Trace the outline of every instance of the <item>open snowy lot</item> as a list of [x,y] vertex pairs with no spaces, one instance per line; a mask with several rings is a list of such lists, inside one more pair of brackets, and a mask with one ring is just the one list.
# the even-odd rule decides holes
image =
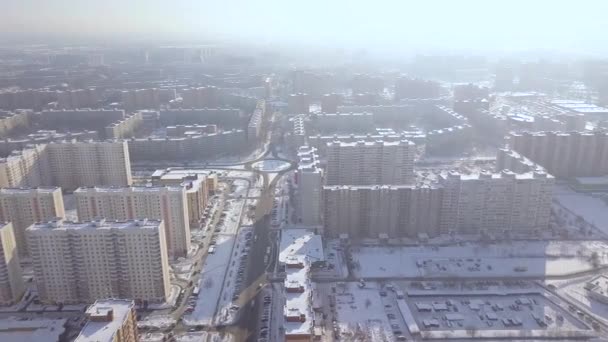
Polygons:
[[199,284],[202,295],[198,297],[196,305],[193,312],[183,318],[184,324],[192,326],[197,325],[203,325],[208,326],[212,324],[213,318],[216,311],[221,291],[222,291],[223,281],[229,264],[232,251],[234,245],[235,237],[228,235],[218,235],[215,246],[214,253],[208,255],[201,271],[201,277]]
[[564,186],[556,186],[555,189],[554,198],[566,209],[575,215],[580,216],[583,220],[592,225],[604,233],[608,235],[608,206],[604,200],[597,195],[576,192]]

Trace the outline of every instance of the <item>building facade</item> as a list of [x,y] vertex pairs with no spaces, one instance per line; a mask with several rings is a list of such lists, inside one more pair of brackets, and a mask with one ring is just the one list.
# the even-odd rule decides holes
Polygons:
[[435,236],[439,234],[439,215],[441,206],[442,188],[433,184],[415,186],[411,185],[393,186],[386,185],[362,186],[324,186],[323,191],[324,225],[326,234],[333,237],[339,237],[345,234],[351,238],[377,238],[383,234],[389,237],[416,237],[420,234]]
[[349,185],[410,184],[414,181],[414,174],[413,169],[416,150],[414,143],[404,140],[389,142],[381,140],[371,142],[367,141],[360,141],[349,143],[338,141],[328,143],[326,147],[327,157],[326,185]]
[[21,268],[12,224],[9,222],[7,223],[0,223],[0,305],[9,305],[13,304],[19,300],[25,291],[25,286],[23,281]]
[[26,231],[34,273],[40,300],[45,303],[90,303],[102,298],[131,298],[138,301],[166,302],[170,294],[169,269],[164,226],[162,221],[154,220],[108,221],[104,220],[80,223],[58,220],[31,225]]
[[298,149],[298,166],[296,176],[298,189],[297,206],[298,215],[303,225],[313,226],[320,225],[322,212],[321,208],[322,202],[323,171],[319,164],[318,156],[315,149],[307,146],[303,146]]
[[163,220],[164,224],[166,243],[170,257],[175,258],[187,256],[190,246],[190,222],[188,212],[188,204],[185,187],[180,186],[147,186],[143,187],[89,187],[77,189],[74,193],[76,199],[78,218],[82,221],[89,221],[98,219],[123,220],[142,219],[146,218]]
[[483,232],[495,234],[513,232],[528,232],[547,229],[549,222],[554,182],[554,177],[542,171],[520,173],[504,170],[498,173],[486,172],[467,174],[461,174],[454,171],[443,173],[438,177],[443,190],[440,218],[441,232],[478,233]]
[[0,222],[12,222],[17,248],[20,256],[27,256],[28,252],[27,241],[25,237],[25,230],[32,224],[36,222],[45,222],[57,218],[61,218],[65,217],[65,212],[61,189],[57,187],[41,187],[37,188],[0,188]]

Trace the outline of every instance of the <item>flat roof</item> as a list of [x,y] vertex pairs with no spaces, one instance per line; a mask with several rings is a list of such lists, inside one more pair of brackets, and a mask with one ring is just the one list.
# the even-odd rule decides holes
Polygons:
[[5,342],[54,342],[59,341],[60,334],[64,334],[66,319],[37,319],[22,321],[16,319],[16,318],[0,319],[0,341]]
[[80,230],[89,229],[93,230],[104,229],[157,229],[162,221],[162,220],[145,219],[141,220],[113,221],[109,221],[105,219],[102,219],[98,221],[78,222],[66,221],[62,219],[40,223],[36,223],[27,228],[28,231],[57,230]]
[[104,321],[102,320],[96,321],[89,319],[74,342],[110,342],[114,341],[114,336],[123,324],[134,305],[132,301],[128,300],[118,300],[113,299],[109,300],[98,300],[86,310],[87,317],[100,316],[106,316],[111,309],[112,313],[112,320],[108,321]]

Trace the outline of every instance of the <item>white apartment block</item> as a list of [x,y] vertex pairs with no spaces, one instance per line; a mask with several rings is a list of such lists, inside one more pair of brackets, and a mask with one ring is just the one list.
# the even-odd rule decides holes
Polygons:
[[65,141],[63,142],[54,142],[44,145],[36,145],[21,151],[15,152],[6,158],[0,159],[0,187],[18,187],[57,186],[69,191],[81,186],[105,185],[110,186],[127,186],[132,184],[129,153],[126,141],[106,141],[102,142],[84,141]]
[[481,232],[500,233],[512,231],[524,232],[547,229],[549,221],[554,181],[554,177],[542,171],[537,171],[517,174],[506,169],[499,173],[483,172],[464,175],[454,171],[441,174],[438,179],[443,188],[440,228],[443,233],[452,231],[464,233],[477,233]]
[[422,185],[392,186],[387,185],[377,186],[325,186],[323,190],[324,224],[326,234],[333,237],[338,237],[346,235],[351,238],[377,238],[383,235],[390,237],[416,237],[423,233],[433,237],[439,234],[439,215],[441,203],[442,189],[435,184],[420,184]]
[[160,219],[164,221],[165,236],[170,257],[175,258],[186,256],[190,247],[190,231],[187,196],[185,187],[180,186],[144,186],[140,187],[99,187],[79,188],[74,193],[76,200],[78,217],[80,221],[89,221],[102,218],[110,220],[153,219]]
[[0,305],[10,305],[18,301],[24,293],[25,288],[22,276],[22,272],[12,225],[11,223],[0,223]]
[[389,142],[381,140],[371,142],[367,141],[361,141],[349,143],[338,141],[327,143],[326,152],[327,156],[326,185],[369,185],[388,184],[395,185],[412,184],[415,178],[413,170],[416,148],[413,142],[404,140]]
[[308,226],[321,225],[321,214],[323,178],[323,171],[320,166],[316,149],[307,146],[303,146],[298,149],[298,167],[296,175],[298,188],[297,207],[297,214],[301,219],[301,223]]
[[25,237],[25,229],[35,222],[45,222],[57,218],[65,217],[65,212],[61,189],[57,187],[41,187],[37,188],[0,188],[0,222],[11,222],[13,226],[17,248],[20,256],[28,256],[27,241]]
[[137,301],[166,302],[170,294],[170,284],[168,259],[163,222],[158,220],[105,221],[105,220],[78,223],[57,220],[44,223],[38,223],[29,227],[26,232],[39,298],[45,303],[90,303],[102,298],[130,298]]

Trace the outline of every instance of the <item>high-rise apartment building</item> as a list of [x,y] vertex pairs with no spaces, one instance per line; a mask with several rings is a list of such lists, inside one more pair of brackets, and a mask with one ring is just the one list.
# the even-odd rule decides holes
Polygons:
[[38,188],[0,188],[0,222],[12,222],[17,248],[20,256],[25,256],[28,254],[27,241],[25,237],[25,229],[35,222],[45,222],[57,218],[65,217],[65,212],[61,189],[57,187],[42,187]]
[[0,159],[0,187],[21,187],[58,186],[69,191],[81,186],[105,185],[110,186],[127,186],[132,184],[129,153],[126,141],[66,141],[62,142],[54,142],[44,145],[38,145],[16,152],[5,158]]
[[521,133],[510,133],[507,138],[509,148],[547,169],[548,172],[559,178],[588,177],[605,176],[608,172],[608,134],[600,132],[591,133],[573,132],[525,132]]
[[74,342],[137,342],[139,339],[135,307],[133,300],[109,299],[98,300],[86,309],[87,322]]
[[464,233],[477,233],[481,232],[500,233],[512,231],[521,232],[527,232],[547,229],[549,221],[554,181],[554,177],[542,171],[527,172],[517,174],[511,171],[505,170],[498,173],[484,172],[463,175],[454,171],[439,175],[439,181],[443,189],[442,203],[440,215],[441,220],[440,225],[443,234],[452,231]]
[[114,186],[126,186],[132,184],[129,151],[126,141],[79,142],[74,141],[70,142],[54,143],[47,144],[49,165],[53,176],[52,185],[60,186],[65,190],[72,190],[81,186],[93,186],[97,185]]
[[413,170],[416,147],[413,142],[404,140],[389,142],[381,140],[371,142],[367,141],[361,141],[350,143],[336,141],[328,143],[326,148],[327,160],[326,185],[348,185],[411,184],[414,180],[414,174]]
[[165,302],[170,295],[169,270],[164,224],[158,220],[107,221],[103,220],[79,223],[57,220],[32,225],[26,231],[31,260],[40,300],[45,303],[90,303],[102,298],[130,298],[138,301]]
[[401,185],[391,186],[387,185],[361,186],[325,186],[323,190],[324,224],[326,232],[329,236],[336,237],[345,234],[352,238],[378,238],[382,233],[389,237],[415,237],[424,233],[435,237],[439,232],[439,215],[442,195],[441,188],[434,184],[416,185]]
[[190,230],[186,189],[181,186],[146,186],[144,187],[97,187],[79,188],[74,193],[76,198],[78,218],[82,221],[88,221],[103,218],[110,220],[124,220],[149,218],[154,219],[162,219],[164,223],[165,235],[169,256],[174,258],[186,256],[190,247]]
[[0,223],[0,305],[11,305],[20,299],[24,292],[25,288],[22,276],[22,272],[19,258],[12,224],[10,223]]
[[298,215],[301,219],[302,224],[307,225],[319,225],[321,222],[321,216],[322,212],[321,207],[322,202],[323,172],[319,164],[318,156],[315,149],[307,146],[303,146],[298,149],[298,167],[296,175],[298,189],[297,206]]

